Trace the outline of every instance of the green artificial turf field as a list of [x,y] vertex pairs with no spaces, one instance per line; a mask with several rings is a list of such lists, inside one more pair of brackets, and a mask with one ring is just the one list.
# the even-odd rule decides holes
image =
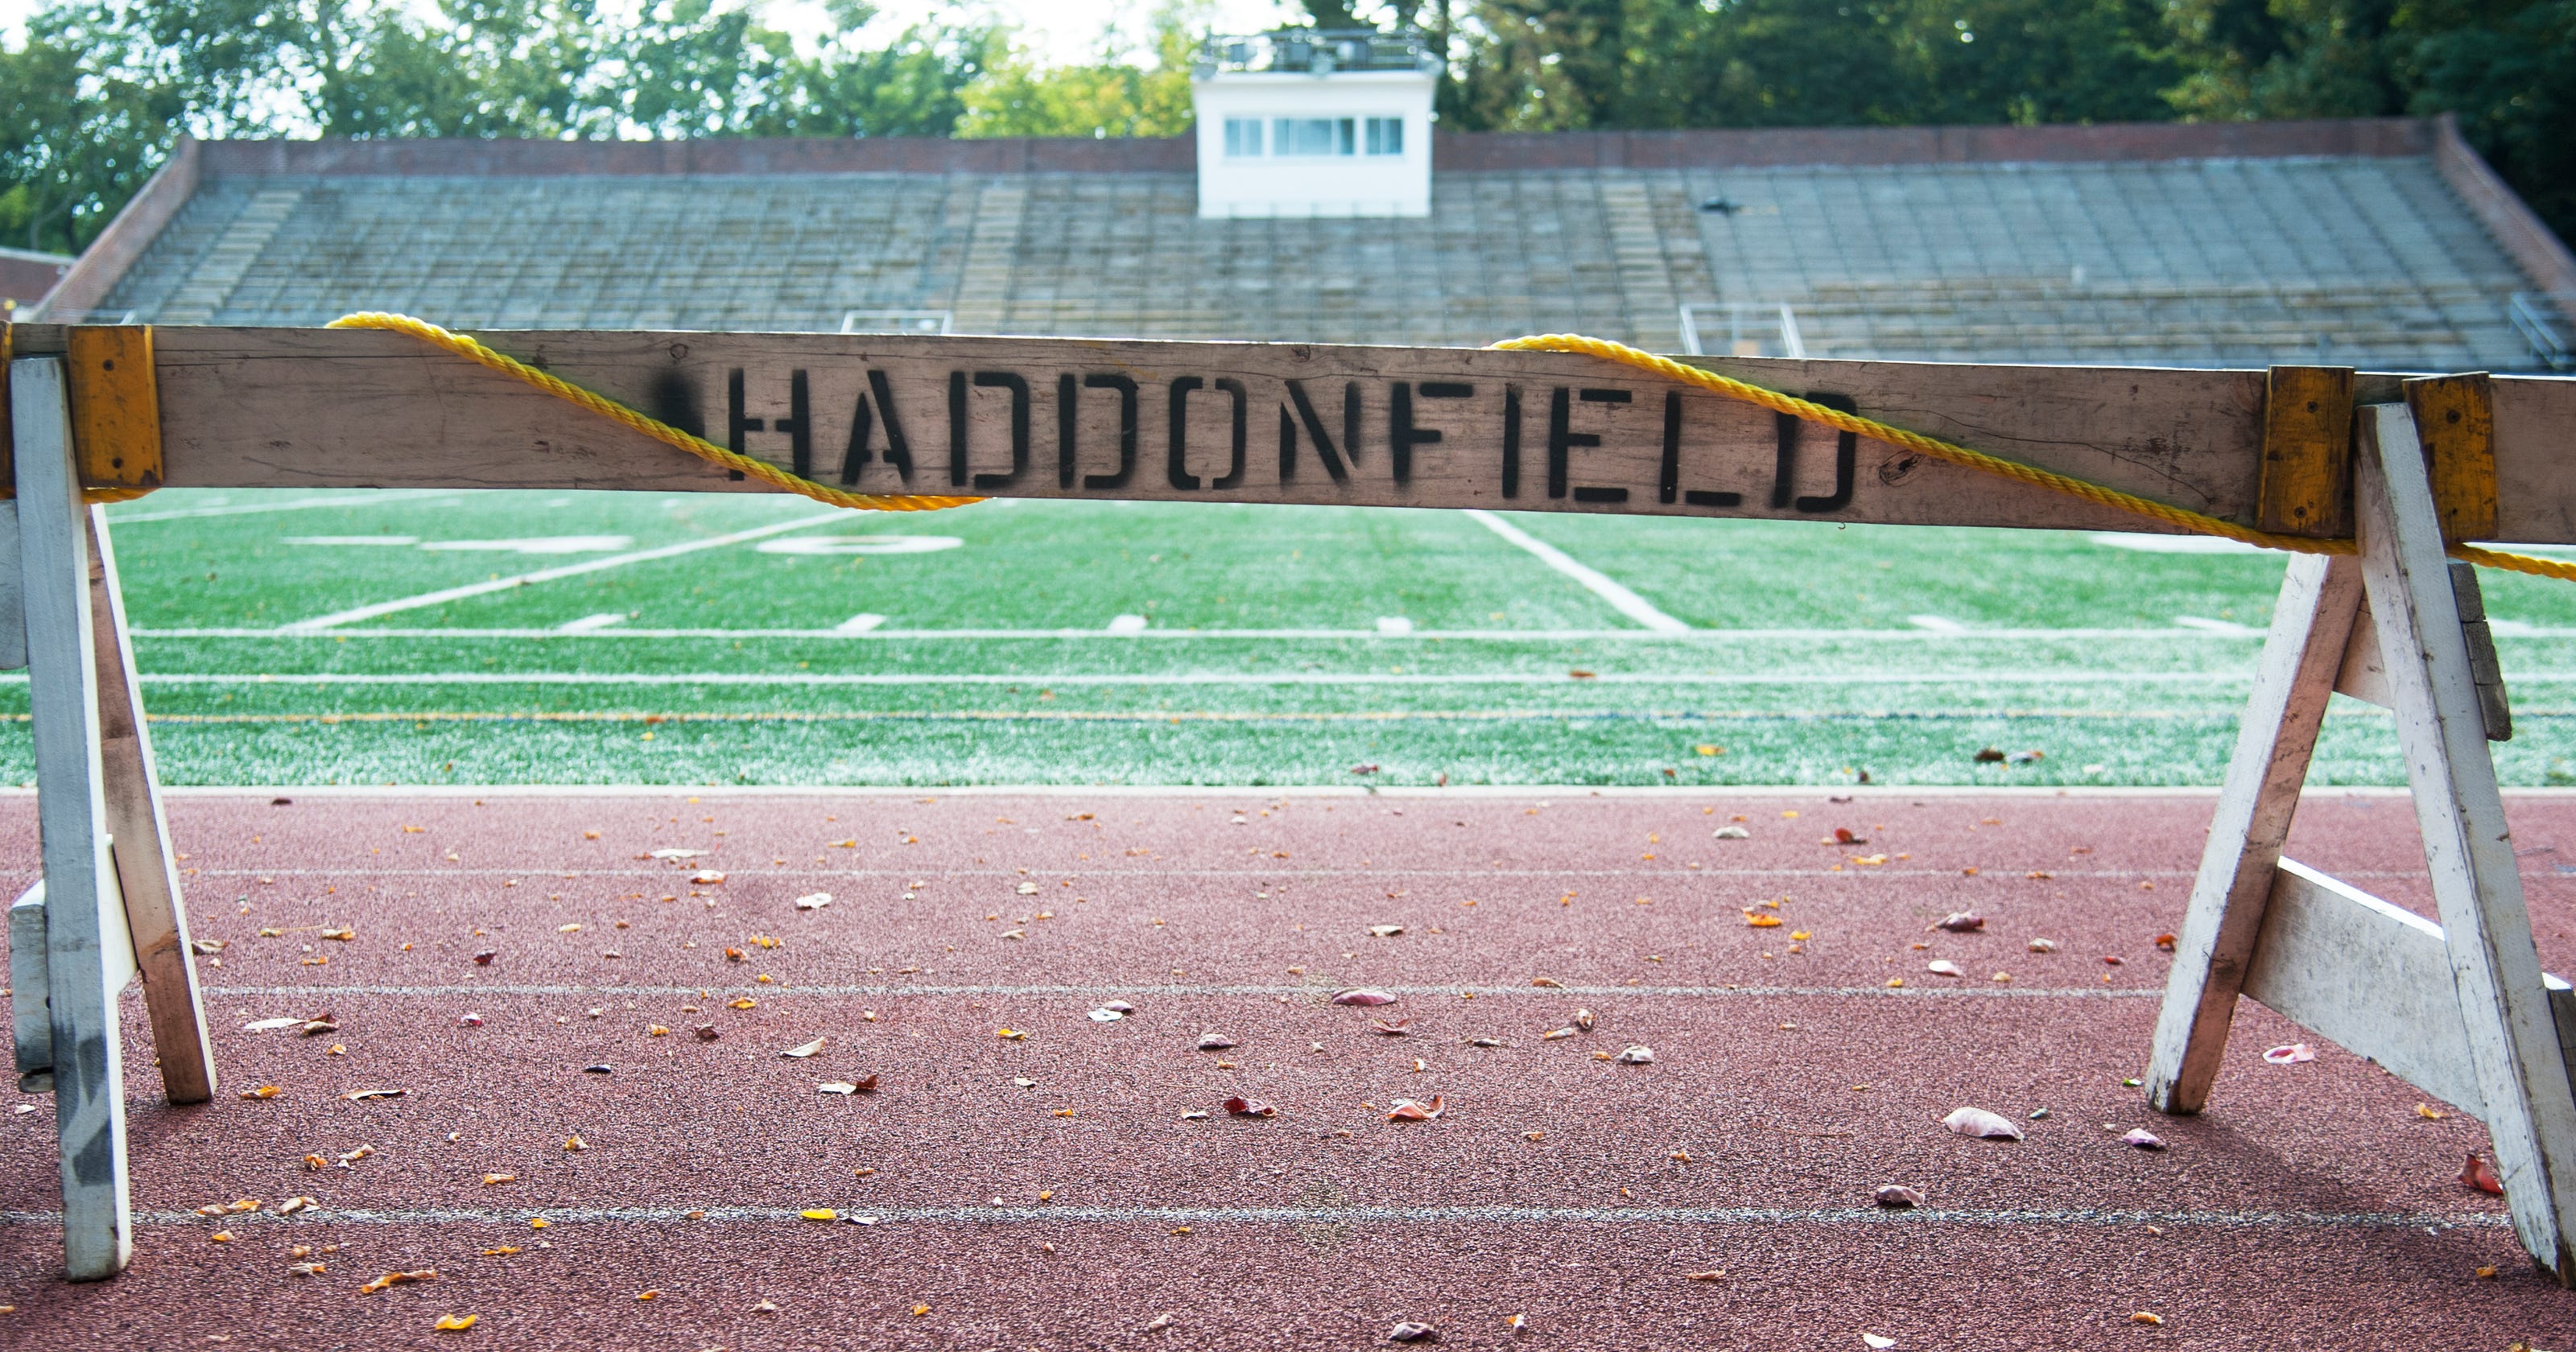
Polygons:
[[[999,502],[933,515],[843,514],[785,497],[503,493],[214,493],[171,490],[110,511],[163,777],[171,783],[650,783],[1853,784],[2206,784],[2220,777],[2283,562],[2275,555],[2080,534],[1395,510]],[[2518,733],[2494,750],[2507,784],[2576,783],[2576,586],[2486,572]],[[2399,783],[2388,716],[2339,698],[2318,758],[2318,782]],[[22,676],[0,690],[0,776],[31,779]],[[1980,765],[1984,747],[2045,757]]]

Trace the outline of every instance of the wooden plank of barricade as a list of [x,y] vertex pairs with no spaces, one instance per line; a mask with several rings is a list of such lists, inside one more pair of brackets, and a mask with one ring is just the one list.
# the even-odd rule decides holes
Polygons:
[[2358,421],[2356,502],[2363,575],[2396,708],[2396,722],[2477,1084],[2516,1230],[2528,1252],[2563,1283],[2576,1284],[2576,1104],[2539,962],[2487,742],[2485,721],[2443,549],[2442,519],[2414,419],[2403,405],[2374,405]]
[[[1445,507],[2149,531],[2171,527],[1864,439],[1851,454],[1771,411],[1591,356],[1477,349],[862,335],[539,331],[481,333],[493,347],[646,413],[810,478],[860,492]],[[772,491],[402,333],[361,330],[155,328],[153,338],[164,416],[164,482],[201,487],[403,487]],[[1793,395],[1846,399],[1862,415],[2185,508],[2253,525],[2261,508],[2264,372],[1705,358],[1695,364]],[[2572,383],[2498,379],[2493,388],[2503,542],[2576,542],[2576,489],[2547,457],[2564,451],[2576,409]]]
[[2192,1114],[2204,1107],[2224,1053],[2238,995],[2262,930],[2281,849],[2286,840],[2363,592],[2358,559],[2302,554],[2291,559],[2182,927],[2151,1051],[2147,1097],[2159,1111]]
[[103,507],[93,506],[85,512],[89,547],[89,586],[101,739],[102,790],[125,920],[144,985],[146,1008],[165,1092],[173,1104],[203,1103],[212,1097],[216,1076],[188,934],[185,907],[157,784],[157,775],[129,641],[112,542]]
[[2267,372],[2259,507],[2255,524],[2266,532],[2338,539],[2350,534],[2350,454],[2355,372],[2351,368],[2274,366]]
[[63,362],[56,358],[13,360],[9,368],[33,741],[40,789],[38,807],[45,894],[47,989],[68,1274],[75,1280],[101,1280],[123,1270],[132,1252],[118,992],[133,973],[131,946],[111,855],[104,795],[86,541]]

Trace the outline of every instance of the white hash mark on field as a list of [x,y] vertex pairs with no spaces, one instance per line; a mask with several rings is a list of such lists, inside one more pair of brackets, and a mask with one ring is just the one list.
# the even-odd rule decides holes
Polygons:
[[1130,635],[1142,633],[1148,628],[1148,620],[1144,616],[1133,614],[1121,614],[1112,618],[1105,629],[1107,633],[1115,635]]
[[1464,514],[1568,577],[1646,629],[1666,633],[1687,633],[1690,627],[1651,604],[1629,588],[1524,531],[1491,512],[1481,509],[1467,509]]
[[1909,623],[1921,630],[1936,633],[1960,633],[1966,631],[1967,626],[1958,621],[1935,614],[1916,614],[1908,617]]
[[573,634],[592,632],[625,623],[627,616],[621,612],[599,612],[569,621],[556,627],[555,632]]
[[2253,627],[2225,620],[2186,615],[2175,617],[2174,623],[2180,627],[2211,633],[2239,636],[2251,636],[2261,632]]
[[875,613],[863,612],[854,615],[835,626],[834,632],[840,634],[863,634],[879,629],[889,617]]

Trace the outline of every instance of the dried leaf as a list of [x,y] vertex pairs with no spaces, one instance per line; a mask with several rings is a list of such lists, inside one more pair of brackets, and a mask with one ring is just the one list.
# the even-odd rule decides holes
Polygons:
[[299,1027],[312,1020],[308,1016],[291,1016],[257,1020],[244,1025],[242,1031],[249,1033],[257,1033]]
[[557,932],[567,934],[580,932],[583,927],[578,921],[557,926]]
[[2162,1139],[2143,1128],[2129,1130],[2122,1138],[2123,1143],[2140,1149],[2159,1150],[2166,1148]]
[[1953,977],[1962,977],[1966,974],[1954,962],[1944,959],[1936,959],[1928,962],[1926,970],[1932,974]]
[[1724,1280],[1727,1273],[1723,1270],[1704,1270],[1687,1274],[1687,1280],[1703,1282],[1714,1282]]
[[1381,938],[1397,937],[1405,933],[1405,927],[1400,924],[1381,924],[1369,926],[1369,932],[1372,937]]
[[2446,1120],[2453,1115],[2433,1108],[2429,1104],[2419,1101],[2414,1107],[2415,1114],[2424,1119],[2437,1121]]
[[1409,1019],[1392,1021],[1380,1019],[1372,1019],[1369,1025],[1371,1030],[1385,1036],[1398,1037],[1409,1036]]
[[251,1090],[240,1092],[239,1097],[245,1100],[258,1100],[275,1098],[283,1093],[282,1087],[272,1084],[266,1084]]
[[290,1216],[317,1206],[319,1201],[312,1197],[299,1195],[288,1199],[278,1204],[273,1213],[279,1216]]
[[1578,1035],[1578,1030],[1570,1027],[1548,1030],[1541,1035],[1543,1041],[1550,1041],[1571,1038]]
[[451,1314],[441,1315],[433,1325],[435,1330],[460,1332],[473,1328],[480,1317],[475,1314]]
[[1563,983],[1553,978],[1541,976],[1532,979],[1530,984],[1534,987],[1562,989]]
[[831,904],[833,897],[829,892],[816,892],[798,896],[793,903],[795,909],[802,911],[818,910]]
[[1439,1342],[1441,1338],[1435,1327],[1427,1323],[1411,1321],[1395,1324],[1387,1334],[1387,1341],[1402,1343]]
[[1779,927],[1784,923],[1778,916],[1765,912],[1746,909],[1744,913],[1747,927],[1762,928]]
[[1396,997],[1388,993],[1371,989],[1355,988],[1336,992],[1331,998],[1330,1003],[1339,1006],[1351,1006],[1372,1007],[1388,1005],[1396,1003]]
[[291,1275],[304,1276],[322,1275],[327,1273],[327,1264],[317,1261],[292,1264],[288,1270]]
[[498,956],[497,950],[484,950],[476,953],[472,960],[477,966],[490,966]]
[[731,1001],[727,1002],[727,1007],[739,1010],[755,1008],[758,1002],[748,997],[738,997]]
[[1988,1139],[2023,1140],[2024,1134],[2020,1127],[2002,1116],[1979,1108],[1962,1106],[1943,1119],[1943,1125],[1955,1134]]
[[2287,1065],[2315,1061],[2315,1051],[2309,1044],[2295,1043],[2270,1048],[2261,1055],[2268,1064]]
[[2477,1152],[2467,1152],[2465,1165],[2459,1181],[2475,1190],[2497,1196],[2504,1196],[2504,1189],[2500,1179]]
[[785,1050],[780,1053],[783,1058],[804,1059],[812,1057],[824,1049],[828,1041],[828,1037],[817,1037],[811,1041]]
[[1841,845],[1862,844],[1868,843],[1866,838],[1860,837],[1848,828],[1836,827],[1833,833],[1833,843]]
[[1928,928],[1954,932],[1974,932],[1983,930],[1986,921],[1981,914],[1971,911],[1962,911],[1948,914]]
[[1881,1184],[1875,1189],[1874,1199],[1879,1206],[1892,1209],[1909,1209],[1922,1205],[1925,1199],[1919,1190],[1899,1184]]
[[1578,1008],[1573,1017],[1573,1025],[1579,1030],[1587,1032],[1592,1031],[1596,1024],[1596,1016],[1587,1008]]
[[[1884,1352],[1897,1346],[1897,1339],[1868,1332],[1862,1332],[1860,1336],[1865,1346],[1875,1352]],[[1979,752],[1977,758],[1982,761],[1989,759],[1987,752]],[[2000,760],[2002,756],[1998,752],[1992,759]]]
[[800,1211],[800,1217],[806,1221],[829,1222],[838,1219],[837,1212],[829,1208],[809,1208]]
[[364,1284],[359,1290],[371,1294],[385,1290],[395,1285],[435,1280],[440,1275],[433,1267],[415,1270],[388,1272]]
[[707,869],[692,875],[689,881],[695,885],[711,885],[724,883],[726,876],[722,871]]
[[1132,1015],[1137,1013],[1137,1008],[1128,1002],[1112,1000],[1103,1004],[1100,1008],[1124,1016]]
[[665,848],[651,851],[649,857],[666,861],[679,860],[701,857],[708,852],[702,850],[679,848]]
[[1252,1101],[1241,1097],[1229,1097],[1220,1105],[1227,1113],[1237,1116],[1273,1117],[1279,1111],[1276,1106],[1265,1102]]
[[1004,1027],[996,1030],[996,1036],[1004,1040],[1015,1041],[1026,1040],[1029,1036],[1029,1032]]
[[1210,1032],[1202,1035],[1195,1044],[1197,1051],[1219,1051],[1232,1048],[1237,1045],[1234,1039],[1223,1034]]
[[1088,1017],[1095,1022],[1112,1022],[1122,1020],[1125,1016],[1123,1012],[1103,1006],[1090,1011]]
[[1713,839],[1750,839],[1750,831],[1741,826],[1730,825],[1717,828],[1713,833]]
[[508,1183],[516,1181],[515,1173],[488,1173],[483,1176],[482,1181],[484,1185],[489,1186]]
[[579,1152],[588,1149],[588,1144],[579,1134],[574,1134],[566,1139],[563,1144],[563,1150],[570,1152]]
[[2036,953],[2047,953],[2056,951],[2058,946],[2055,942],[2044,938],[2033,938],[2028,941],[2027,946],[2028,951]]
[[1643,1045],[1629,1045],[1612,1058],[1617,1064],[1640,1065],[1654,1063],[1655,1056],[1651,1048]]
[[1388,1121],[1428,1121],[1437,1119],[1444,1111],[1443,1097],[1437,1095],[1426,1103],[1410,1099],[1396,1099],[1387,1115]]
[[696,1037],[702,1041],[711,1041],[716,1040],[721,1036],[720,1031],[714,1024],[701,1024],[694,1026],[693,1031]]
[[2129,1315],[2129,1322],[2144,1326],[2161,1326],[2165,1321],[2159,1316],[2151,1312],[2140,1311]]

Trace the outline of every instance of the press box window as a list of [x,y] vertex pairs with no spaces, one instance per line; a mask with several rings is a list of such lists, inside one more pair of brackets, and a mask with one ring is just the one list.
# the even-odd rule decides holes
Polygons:
[[1356,147],[1356,120],[1351,118],[1276,118],[1271,123],[1272,154],[1277,156],[1324,157],[1354,155]]
[[1364,142],[1366,155],[1374,156],[1400,156],[1403,152],[1403,118],[1373,117],[1365,120]]
[[1263,153],[1263,123],[1258,119],[1244,119],[1228,118],[1224,124],[1224,153],[1228,158],[1260,157]]

